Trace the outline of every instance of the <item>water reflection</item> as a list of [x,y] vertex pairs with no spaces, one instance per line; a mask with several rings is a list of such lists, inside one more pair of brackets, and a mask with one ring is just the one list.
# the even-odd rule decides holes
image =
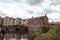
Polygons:
[[22,35],[20,40],[28,40],[28,38],[26,38]]
[[30,34],[22,34],[10,33],[6,33],[3,38],[3,40],[33,40],[33,36]]

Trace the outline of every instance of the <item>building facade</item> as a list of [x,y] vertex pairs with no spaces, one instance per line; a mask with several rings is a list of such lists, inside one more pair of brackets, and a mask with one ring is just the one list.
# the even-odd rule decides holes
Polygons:
[[14,25],[14,18],[11,17],[9,22],[11,23],[9,24],[10,26]]
[[48,18],[46,14],[44,15],[46,16],[39,17],[35,17],[34,19],[34,17],[27,19],[23,19],[10,17],[6,16],[7,17],[1,18],[0,17],[0,21],[2,19],[3,21],[3,26],[8,26],[19,25],[23,25],[28,26],[29,31],[30,30],[34,30],[42,26],[48,27]]
[[9,26],[10,24],[10,19],[7,15],[7,17],[4,17],[3,20],[3,26]]
[[28,24],[28,19],[24,19],[21,21],[21,25],[23,25],[27,26]]
[[19,25],[21,24],[21,19],[20,18],[16,18],[10,17],[12,18],[6,17],[4,17],[3,20],[3,26],[8,26]]
[[21,19],[20,18],[16,18],[15,21],[15,25],[20,25],[21,23]]
[[34,17],[27,19],[23,19],[21,22],[22,25],[28,26],[29,31],[30,30],[34,30],[38,28],[43,26],[48,27],[48,18],[46,14],[44,15],[46,16],[39,17],[35,17],[34,19]]

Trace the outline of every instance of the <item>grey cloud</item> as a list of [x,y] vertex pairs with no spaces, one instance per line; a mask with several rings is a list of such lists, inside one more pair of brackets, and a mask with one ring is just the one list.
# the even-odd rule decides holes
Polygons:
[[37,16],[38,15],[46,14],[44,12],[37,12]]
[[60,9],[59,11],[57,10],[53,11],[59,14],[60,14]]
[[22,2],[22,0],[13,0],[17,2]]
[[0,16],[6,16],[6,14],[2,13],[1,12]]
[[22,3],[20,2],[25,3],[26,3],[30,5],[38,5],[39,4],[40,6],[41,2],[45,1],[43,0],[0,0],[0,2],[7,3],[19,2]]
[[54,12],[54,10],[47,8],[43,9],[40,13],[38,10],[37,14],[39,15],[44,14],[49,14],[53,12]]
[[54,12],[54,10],[48,8],[44,8],[46,9],[43,9],[45,13],[48,13],[46,14]]
[[17,2],[24,2],[29,4],[30,5],[36,5],[44,1],[45,0],[14,0]]
[[48,18],[51,20],[60,20],[60,19],[54,18],[56,19]]
[[34,12],[29,10],[27,12],[30,14],[34,14]]
[[15,1],[13,0],[0,0],[0,2],[5,3],[11,3]]
[[0,16],[5,16],[6,14],[4,12],[0,11]]
[[28,3],[31,5],[36,5],[44,1],[45,0],[28,0]]
[[60,0],[51,0],[51,5],[58,5],[59,4],[60,6]]

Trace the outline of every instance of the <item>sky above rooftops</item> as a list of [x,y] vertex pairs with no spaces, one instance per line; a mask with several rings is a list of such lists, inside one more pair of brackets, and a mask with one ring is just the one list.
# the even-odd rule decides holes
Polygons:
[[50,22],[53,21],[60,21],[60,0],[0,0],[0,16],[4,17],[5,16],[14,17],[18,17],[23,19],[27,18],[31,18],[32,16],[35,17],[44,16],[46,13],[48,17]]

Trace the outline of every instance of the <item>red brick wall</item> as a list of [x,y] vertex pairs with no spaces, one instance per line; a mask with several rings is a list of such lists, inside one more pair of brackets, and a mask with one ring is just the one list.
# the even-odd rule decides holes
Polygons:
[[44,21],[44,26],[46,26],[47,28],[48,24],[48,18],[45,14]]
[[41,21],[40,17],[36,18],[33,18],[28,20],[28,28],[32,30],[36,29],[37,27],[38,29],[41,23]]
[[28,28],[29,30],[33,30],[37,28],[39,28],[39,27],[44,25],[46,28],[48,25],[48,18],[45,14],[45,16],[43,16],[43,19],[40,17],[28,19]]

